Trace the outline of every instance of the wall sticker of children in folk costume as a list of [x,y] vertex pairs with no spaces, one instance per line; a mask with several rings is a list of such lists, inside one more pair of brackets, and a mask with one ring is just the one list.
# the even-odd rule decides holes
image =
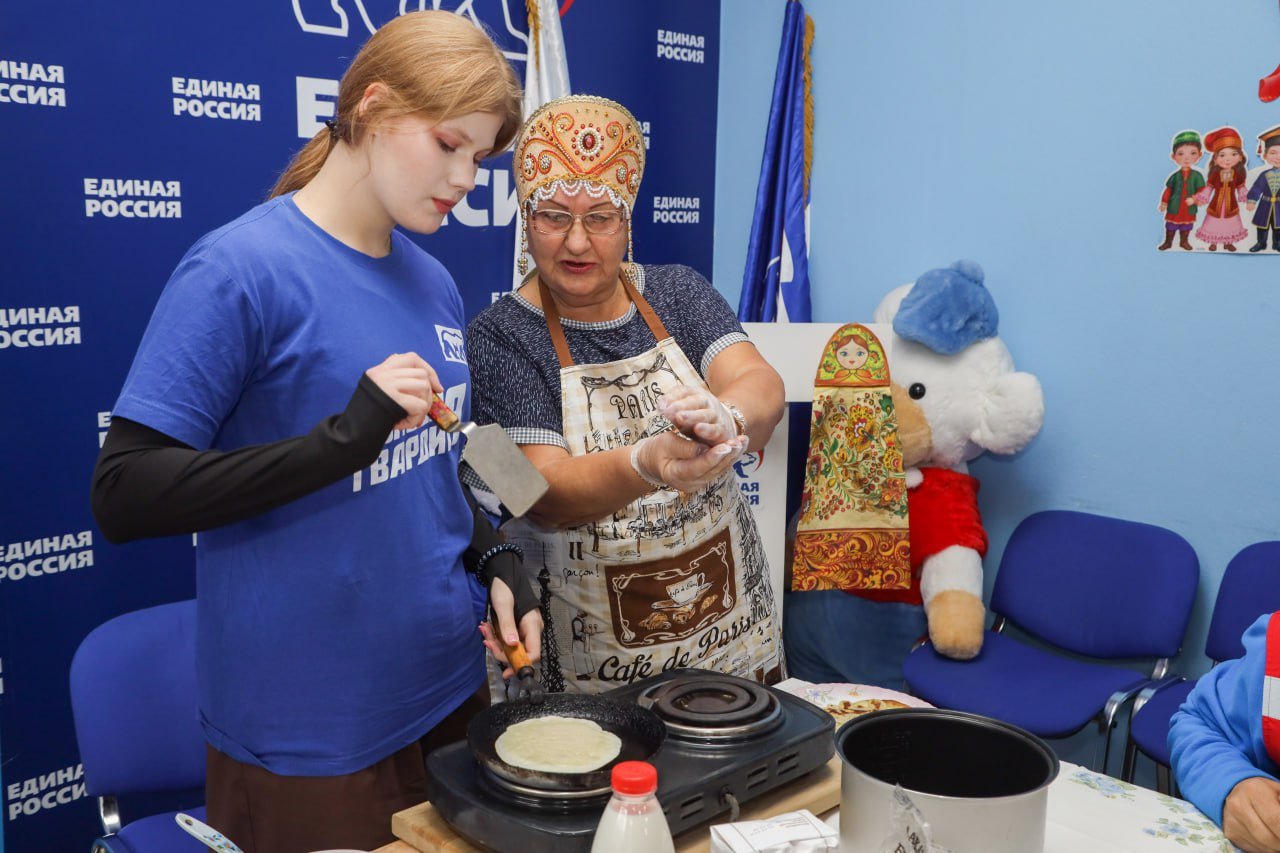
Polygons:
[[1195,167],[1204,154],[1201,136],[1195,130],[1185,130],[1176,134],[1172,141],[1170,158],[1180,167],[1167,178],[1158,209],[1165,214],[1165,241],[1156,248],[1162,251],[1171,249],[1176,235],[1182,249],[1189,251],[1194,250],[1188,239],[1196,220],[1197,210],[1194,197],[1206,184],[1204,173]]
[[1195,236],[1207,245],[1210,252],[1217,251],[1219,244],[1228,252],[1236,252],[1235,244],[1247,237],[1248,233],[1240,217],[1240,205],[1246,199],[1247,157],[1243,152],[1243,144],[1238,131],[1231,127],[1222,127],[1205,135],[1204,142],[1210,153],[1210,166],[1206,184],[1194,197],[1197,204],[1205,207],[1205,217]]
[[1272,249],[1280,252],[1280,211],[1277,207],[1280,194],[1280,124],[1260,134],[1258,152],[1268,167],[1256,176],[1247,194],[1248,209],[1253,212],[1252,223],[1257,231],[1257,242],[1249,250],[1252,254],[1266,250],[1268,230],[1270,232]]
[[[1181,249],[1185,251],[1236,253],[1240,244],[1251,236],[1250,223],[1256,231],[1256,242],[1246,250],[1251,254],[1280,252],[1280,125],[1258,134],[1258,153],[1264,163],[1250,174],[1248,157],[1240,131],[1231,126],[1222,126],[1201,136],[1195,129],[1179,131],[1172,140],[1170,157],[1179,168],[1168,176],[1158,209],[1164,214],[1165,237],[1158,250]],[[1208,163],[1204,171],[1197,166],[1207,153]]]

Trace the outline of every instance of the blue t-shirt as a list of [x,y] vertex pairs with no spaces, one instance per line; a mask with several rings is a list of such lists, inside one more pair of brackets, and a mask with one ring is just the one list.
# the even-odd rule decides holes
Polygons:
[[[362,769],[419,738],[481,686],[485,668],[468,578],[459,559],[471,536],[472,519],[457,478],[459,442],[429,423],[418,430],[391,433],[378,462],[356,475],[253,519],[200,533],[197,542],[198,680],[203,725],[211,746],[232,757],[284,775],[338,775]],[[182,260],[159,299],[114,412],[201,449],[228,450],[302,435],[345,407],[364,371],[395,353],[416,351],[438,372],[449,405],[462,414],[468,410],[468,369],[463,342],[463,306],[455,284],[443,265],[396,232],[389,256],[374,259],[343,244],[311,222],[287,195],[267,202],[201,239]]]

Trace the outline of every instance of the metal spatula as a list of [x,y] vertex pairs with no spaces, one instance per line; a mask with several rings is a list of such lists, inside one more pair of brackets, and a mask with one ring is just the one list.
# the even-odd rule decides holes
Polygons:
[[463,421],[438,397],[431,404],[428,415],[442,429],[450,433],[460,433],[467,440],[461,456],[485,482],[513,516],[522,516],[545,494],[549,487],[546,480],[498,424],[478,426],[473,422]]

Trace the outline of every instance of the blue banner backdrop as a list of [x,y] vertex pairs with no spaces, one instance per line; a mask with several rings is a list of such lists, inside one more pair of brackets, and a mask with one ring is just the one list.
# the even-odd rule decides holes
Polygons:
[[[157,297],[175,264],[194,240],[262,200],[293,151],[331,115],[339,75],[374,27],[407,10],[441,6],[482,22],[505,48],[522,80],[527,41],[524,0],[274,0],[268,3],[234,0],[219,4],[86,4],[72,10],[18,3],[7,10],[0,38],[0,146],[6,165],[0,308],[0,367],[6,410],[0,424],[0,753],[4,807],[0,853],[80,853],[99,829],[94,805],[85,794],[68,700],[67,675],[72,654],[88,631],[116,614],[194,595],[193,551],[188,536],[112,547],[96,532],[88,506],[89,477],[114,401]],[[719,22],[719,0],[647,0],[643,3],[566,0],[560,9],[574,90],[620,99],[643,123],[651,157],[637,209],[634,243],[640,261],[685,262],[711,277]],[[515,204],[509,154],[484,165],[477,186],[437,235],[419,240],[454,273],[472,315],[510,284]]]

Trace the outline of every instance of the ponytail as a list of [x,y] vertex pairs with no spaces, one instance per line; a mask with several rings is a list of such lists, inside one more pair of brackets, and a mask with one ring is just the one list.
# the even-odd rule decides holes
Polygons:
[[312,180],[322,167],[332,146],[330,130],[326,127],[319,132],[296,153],[272,189],[269,198],[273,198],[300,189]]

